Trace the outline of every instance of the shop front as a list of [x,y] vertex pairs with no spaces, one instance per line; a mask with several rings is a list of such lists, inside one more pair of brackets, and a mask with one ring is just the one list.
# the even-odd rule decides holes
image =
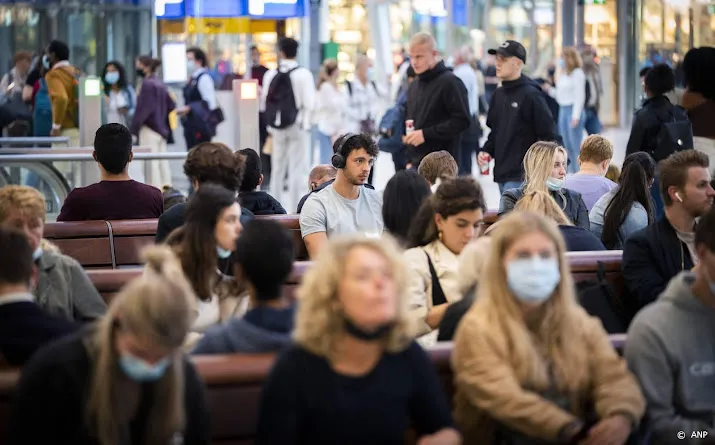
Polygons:
[[23,2],[0,0],[0,17],[4,17],[0,24],[0,70],[3,74],[12,67],[12,56],[19,51],[27,51],[39,55],[52,39],[58,39],[67,43],[70,49],[70,61],[88,74],[97,74],[101,71],[106,61],[115,60],[131,67],[137,55],[151,53],[152,12],[150,0],[78,0],[71,3],[61,0],[38,0]]

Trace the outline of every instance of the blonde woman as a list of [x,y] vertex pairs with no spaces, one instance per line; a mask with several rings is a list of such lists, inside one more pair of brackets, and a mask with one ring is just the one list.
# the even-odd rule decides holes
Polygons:
[[294,337],[296,343],[279,357],[264,388],[258,430],[257,445],[333,444],[345,445],[403,443],[407,429],[413,427],[421,437],[419,445],[450,445],[462,443],[453,426],[449,405],[441,388],[434,366],[423,351],[413,340],[414,331],[409,313],[406,291],[407,270],[400,257],[396,243],[389,238],[377,239],[355,236],[331,239],[306,277],[298,293],[299,304]]
[[568,218],[556,203],[549,193],[541,191],[535,191],[520,198],[516,205],[515,210],[519,211],[532,212],[543,216],[553,221],[557,224],[566,244],[567,251],[599,251],[606,250],[602,242],[590,231],[578,226],[574,226]]
[[588,210],[580,193],[564,188],[564,180],[569,157],[565,149],[554,142],[536,142],[530,147],[525,156],[523,162],[525,174],[525,182],[520,188],[507,190],[503,193],[500,203],[499,212],[500,217],[511,211],[522,196],[533,192],[540,191],[549,193],[573,224],[588,230],[590,229]]
[[623,445],[637,426],[644,412],[645,404],[638,384],[612,346],[599,320],[588,316],[575,300],[574,286],[566,259],[564,242],[555,223],[535,214],[517,213],[508,216],[492,234],[490,260],[483,274],[491,278],[481,282],[476,302],[464,317],[456,333],[452,362],[455,375],[455,417],[465,436],[465,443],[496,444],[549,443],[576,443],[592,445]]
[[328,59],[323,62],[320,72],[317,88],[318,89],[316,107],[314,113],[315,120],[319,131],[320,160],[320,164],[330,164],[333,153],[333,143],[344,126],[343,117],[343,110],[345,106],[345,100],[343,95],[339,91],[337,81],[340,73],[336,59]]
[[578,157],[584,130],[585,118],[584,110],[586,103],[586,76],[583,70],[583,63],[580,55],[575,47],[565,47],[559,61],[559,72],[556,82],[556,87],[550,87],[547,82],[543,87],[557,100],[559,107],[558,128],[570,157],[574,161],[568,167],[568,173],[574,173],[578,171],[579,167],[575,161]]
[[[201,382],[194,368],[181,352],[181,346],[192,323],[192,310],[195,296],[177,260],[167,247],[152,247],[144,253],[147,264],[144,275],[129,283],[113,301],[105,318],[83,333],[59,341],[42,350],[24,367],[17,391],[8,443],[12,445],[55,443],[61,438],[62,443],[77,445],[162,444],[208,445],[210,441],[206,406]],[[41,428],[35,421],[39,418],[44,420]]]

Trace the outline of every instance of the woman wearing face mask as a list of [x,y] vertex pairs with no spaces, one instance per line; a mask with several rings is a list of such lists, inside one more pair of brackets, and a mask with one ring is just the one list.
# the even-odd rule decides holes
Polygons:
[[[149,146],[154,153],[163,153],[167,151],[167,143],[171,136],[171,129],[169,123],[169,113],[176,108],[176,104],[171,97],[167,88],[156,74],[161,62],[148,56],[139,56],[136,61],[136,69],[138,77],[143,78],[137,99],[134,113],[129,127],[132,134],[138,137],[138,144],[142,146]],[[151,184],[159,188],[172,182],[171,171],[167,160],[150,161],[151,175]]]
[[404,443],[406,430],[412,426],[421,438],[418,444],[446,445],[461,444],[459,434],[453,429],[450,409],[434,368],[423,350],[414,342],[406,292],[407,271],[394,242],[390,238],[374,239],[356,236],[332,239],[306,276],[298,293],[299,305],[294,336],[295,344],[284,351],[274,366],[263,390],[257,440],[258,445],[337,444],[343,445]]
[[313,114],[319,131],[320,161],[321,164],[330,164],[333,153],[333,144],[339,134],[344,127],[343,118],[344,97],[339,93],[337,81],[340,74],[337,60],[333,59],[328,59],[323,62],[317,86],[318,91],[317,96],[317,105]]
[[612,346],[600,321],[588,315],[576,302],[573,282],[565,255],[564,242],[555,223],[535,214],[517,213],[508,216],[492,233],[491,259],[483,273],[490,278],[481,282],[476,302],[463,318],[456,334],[452,359],[455,376],[455,417],[465,436],[465,443],[496,444],[552,444],[623,445],[636,428],[644,412],[645,404],[638,384]]
[[[197,296],[196,317],[191,329],[194,333],[202,333],[210,327],[235,315],[242,315],[246,308],[247,299],[239,299],[240,290],[233,278],[229,276],[232,265],[230,258],[242,229],[240,221],[241,209],[236,200],[235,193],[218,185],[209,183],[202,185],[189,199],[183,226],[171,233],[167,241],[176,253],[182,265],[183,269]],[[191,346],[200,337],[192,335],[187,342],[187,346]]]
[[83,322],[92,321],[105,314],[106,304],[95,288],[82,267],[76,260],[59,252],[57,248],[42,238],[46,215],[46,202],[44,197],[37,189],[27,186],[10,185],[0,188],[0,226],[21,231],[25,234],[34,252],[33,257],[38,269],[37,285],[33,291],[37,304],[51,314]]
[[110,61],[105,66],[102,73],[103,88],[105,97],[104,108],[104,123],[118,123],[128,127],[135,110],[136,98],[134,88],[128,83],[125,69],[123,65],[116,61]]
[[519,188],[504,191],[500,204],[499,213],[500,217],[513,210],[516,203],[523,195],[538,191],[548,192],[573,224],[589,231],[590,227],[587,208],[580,193],[564,188],[564,181],[568,157],[565,149],[554,142],[536,142],[529,149],[524,157],[525,183]]
[[403,254],[411,273],[408,278],[408,294],[410,298],[411,316],[417,320],[421,345],[428,346],[437,340],[437,329],[449,304],[460,300],[463,295],[459,286],[458,272],[459,256],[466,245],[479,235],[486,205],[482,190],[478,182],[472,177],[463,176],[441,182],[435,193],[426,199],[412,222],[408,236],[408,250]]
[[[556,86],[552,88],[547,84],[541,85],[549,94],[557,100],[559,106],[558,129],[564,140],[564,146],[568,151],[569,157],[575,161],[578,157],[585,127],[586,87],[587,89],[586,76],[582,68],[583,64],[580,54],[574,47],[563,48],[563,53],[559,61],[559,71]],[[568,173],[576,173],[579,169],[577,162],[572,162],[568,167]]]
[[[120,294],[114,298],[107,316],[89,330],[56,342],[38,353],[24,368],[17,390],[8,443],[12,445],[62,442],[75,445],[163,444],[205,445],[210,443],[208,416],[201,382],[194,368],[181,352],[181,346],[192,322],[191,311],[194,295],[174,255],[166,247],[152,247],[144,253],[147,263],[145,273],[125,286]],[[36,423],[37,415],[44,420],[41,428]]]

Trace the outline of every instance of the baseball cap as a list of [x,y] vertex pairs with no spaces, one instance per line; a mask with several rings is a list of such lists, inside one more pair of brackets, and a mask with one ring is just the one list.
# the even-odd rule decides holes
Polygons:
[[521,60],[526,64],[526,51],[523,45],[517,41],[511,40],[505,40],[498,48],[494,49],[489,49],[487,54],[495,55],[499,54],[505,57],[515,57]]

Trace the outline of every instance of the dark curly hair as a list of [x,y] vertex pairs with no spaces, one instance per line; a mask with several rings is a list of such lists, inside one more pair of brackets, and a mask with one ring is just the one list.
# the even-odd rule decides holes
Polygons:
[[408,233],[408,243],[407,248],[419,247],[424,246],[438,239],[438,232],[434,216],[439,213],[444,219],[464,211],[479,210],[486,211],[486,204],[482,188],[474,178],[469,176],[461,176],[456,178],[443,180],[435,193],[425,200],[414,219]]
[[366,134],[356,134],[349,137],[349,139],[340,146],[341,141],[342,142],[346,135],[340,136],[335,142],[333,146],[333,152],[337,153],[340,148],[340,153],[345,159],[354,151],[364,148],[368,154],[374,157],[377,157],[379,153],[379,149],[370,135]]
[[242,180],[244,165],[243,155],[239,154],[234,154],[230,148],[224,144],[215,142],[206,142],[198,145],[191,149],[188,154],[184,166],[184,172],[191,181],[196,181],[200,184],[211,182],[217,183],[234,192],[238,191]]

